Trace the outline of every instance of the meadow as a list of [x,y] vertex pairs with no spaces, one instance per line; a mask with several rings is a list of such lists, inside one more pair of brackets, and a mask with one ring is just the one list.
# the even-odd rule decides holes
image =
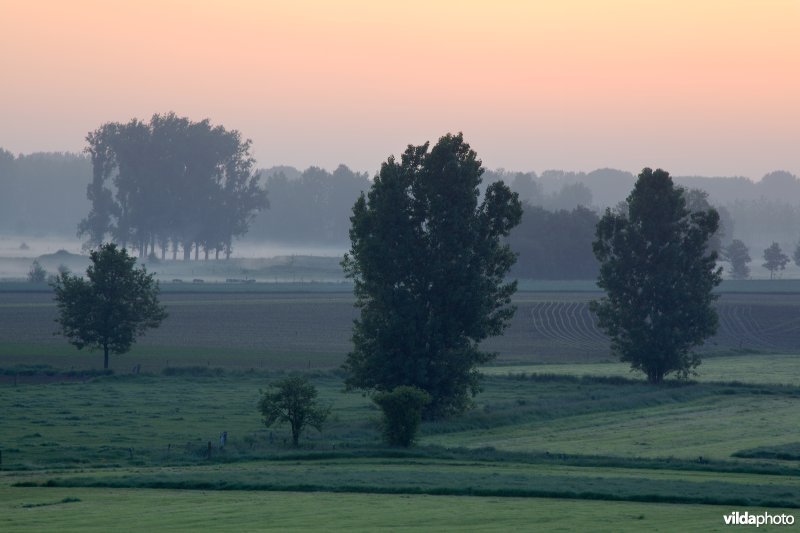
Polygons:
[[[734,510],[800,515],[800,443],[796,417],[800,404],[800,359],[796,349],[770,350],[770,345],[741,347],[719,335],[693,380],[651,387],[604,351],[577,334],[591,330],[580,314],[592,292],[523,292],[515,297],[519,312],[506,337],[492,341],[499,358],[487,368],[475,408],[456,418],[423,423],[418,444],[409,450],[390,449],[381,443],[378,409],[359,392],[345,392],[338,368],[348,348],[349,327],[354,317],[351,294],[335,290],[280,292],[182,289],[163,293],[171,315],[162,328],[145,337],[132,353],[112,358],[113,375],[99,372],[100,355],[79,353],[52,335],[54,309],[46,293],[0,292],[0,510],[0,530],[100,530],[129,519],[142,529],[324,529],[526,530],[535,525],[549,530],[664,531],[723,530],[722,516]],[[309,376],[333,411],[322,432],[307,430],[298,449],[291,448],[288,427],[265,428],[256,407],[261,388],[295,370]],[[719,305],[750,310],[750,332],[779,346],[792,346],[796,294],[741,292],[724,293]],[[229,442],[221,448],[218,435],[227,430]]]

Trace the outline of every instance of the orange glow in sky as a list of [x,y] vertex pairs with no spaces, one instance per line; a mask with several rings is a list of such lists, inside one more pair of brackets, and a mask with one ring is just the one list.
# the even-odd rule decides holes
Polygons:
[[0,146],[15,153],[83,150],[86,133],[105,123],[171,111],[199,120],[206,117],[253,140],[253,151],[260,166],[282,165],[335,167],[339,162],[372,174],[389,155],[449,132],[461,131],[488,167],[522,170],[619,168],[636,172],[644,166],[662,167],[677,175],[743,175],[757,179],[772,170],[800,171],[800,0],[676,0],[428,1],[379,2],[364,0],[311,1],[184,0],[92,1],[0,0]]

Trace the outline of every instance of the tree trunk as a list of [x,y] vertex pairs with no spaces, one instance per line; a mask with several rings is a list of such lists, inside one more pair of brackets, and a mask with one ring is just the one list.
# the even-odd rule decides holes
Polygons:
[[183,260],[188,262],[191,258],[191,244],[187,243],[184,243],[183,248],[184,256]]
[[200,245],[196,244],[194,246],[194,260],[197,261],[199,256],[199,246]]
[[104,352],[104,369],[108,370],[109,353],[109,349],[107,344],[103,344]]

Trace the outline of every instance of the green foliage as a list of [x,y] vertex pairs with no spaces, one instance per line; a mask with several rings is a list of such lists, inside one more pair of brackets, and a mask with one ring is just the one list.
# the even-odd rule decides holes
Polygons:
[[747,265],[751,260],[747,246],[740,240],[734,239],[731,243],[725,250],[725,254],[731,265],[730,275],[735,279],[744,279],[749,278],[750,270]]
[[431,400],[431,396],[426,392],[416,387],[408,386],[399,386],[389,392],[384,392],[376,394],[373,400],[383,411],[383,432],[388,445],[395,446],[409,447],[414,441],[422,419],[422,412],[424,408]]
[[520,220],[521,206],[517,195],[500,181],[488,186],[483,202],[478,204],[482,170],[478,157],[460,135],[446,135],[429,151],[429,144],[408,147],[398,163],[392,156],[383,164],[366,198],[363,193],[354,205],[350,235],[352,247],[342,264],[347,276],[353,280],[360,316],[355,323],[352,349],[343,368],[348,372],[347,387],[387,392],[401,385],[415,386],[428,392],[432,398],[426,413],[429,417],[464,411],[479,388],[476,367],[494,356],[478,349],[480,341],[503,332],[515,309],[509,305],[517,283],[505,283],[505,275],[515,260],[515,254],[501,241]]
[[793,255],[793,259],[795,263],[799,268],[800,266],[800,243],[799,241],[795,248]]
[[770,247],[764,250],[763,257],[766,262],[761,265],[770,272],[770,279],[774,279],[774,274],[779,270],[784,270],[789,261],[788,256],[783,253],[778,243],[777,242],[773,242]]
[[45,281],[47,277],[47,271],[41,265],[38,260],[34,260],[31,265],[27,277],[28,282],[35,283],[41,283]]
[[331,410],[331,406],[322,406],[317,399],[318,393],[316,389],[307,378],[300,376],[291,376],[271,384],[269,390],[263,391],[258,407],[264,418],[264,422],[267,427],[277,423],[289,422],[291,428],[293,444],[296,448],[299,444],[299,439],[304,428],[310,426],[320,431]]
[[145,267],[135,268],[135,258],[130,257],[125,249],[118,249],[115,244],[105,244],[90,254],[91,264],[87,270],[87,280],[62,271],[53,284],[58,311],[59,332],[78,348],[104,349],[104,368],[108,368],[108,353],[120,354],[127,352],[135,341],[136,336],[144,334],[147,329],[158,327],[167,314],[158,301],[159,288],[153,274],[147,274]]
[[593,249],[601,265],[598,285],[607,292],[604,298],[592,302],[591,308],[598,316],[599,324],[612,339],[612,349],[635,369],[643,371],[651,383],[661,383],[666,375],[673,372],[685,378],[701,361],[691,350],[717,331],[718,317],[712,305],[716,297],[711,291],[721,282],[721,269],[716,267],[717,253],[708,249],[709,238],[717,231],[719,217],[715,210],[690,212],[687,208],[683,190],[675,187],[667,171],[645,168],[639,176],[631,195],[627,199],[627,213],[608,209],[598,225]]

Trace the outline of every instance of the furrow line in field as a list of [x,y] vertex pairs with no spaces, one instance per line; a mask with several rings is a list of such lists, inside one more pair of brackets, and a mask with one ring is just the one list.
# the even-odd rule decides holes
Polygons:
[[598,341],[607,342],[609,338],[599,330],[593,315],[587,304],[583,304],[581,310],[581,318],[585,326],[589,339],[596,342]]

